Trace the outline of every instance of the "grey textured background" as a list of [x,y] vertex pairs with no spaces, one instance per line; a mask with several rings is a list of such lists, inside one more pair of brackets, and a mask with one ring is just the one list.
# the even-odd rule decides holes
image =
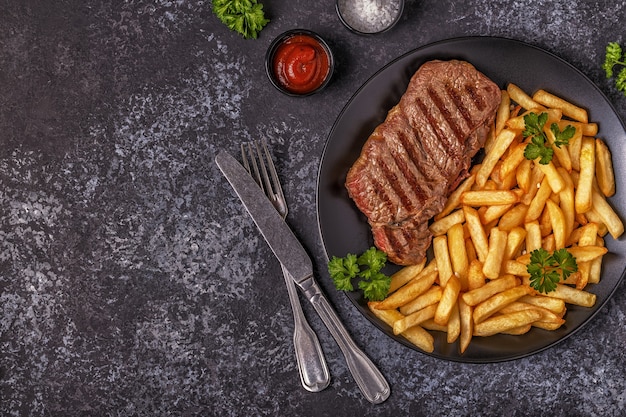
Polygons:
[[[623,121],[626,117],[626,98],[616,92],[601,70],[605,43],[625,40],[626,7],[620,2],[407,1],[401,22],[392,31],[377,37],[358,37],[341,26],[331,1],[264,1],[264,10],[271,21],[256,40],[244,40],[212,16],[210,1],[24,1],[2,1],[0,16],[0,416],[388,416],[409,415],[626,416],[625,294],[623,284],[595,320],[575,335],[552,349],[517,361],[482,366],[440,361],[402,346],[375,329],[329,281],[315,217],[315,182],[324,143],[337,115],[359,86],[391,59],[429,42],[465,35],[495,35],[521,40],[555,53],[584,72],[609,97]],[[309,305],[303,306],[324,347],[333,379],[330,387],[316,395],[301,389],[292,348],[292,319],[278,264],[214,164],[215,152],[224,149],[236,154],[240,141],[266,137],[277,160],[290,208],[289,221],[314,260],[320,283],[351,333],[387,377],[393,393],[386,403],[374,407],[364,400],[348,372],[339,349]],[[337,56],[337,73],[325,92],[305,99],[288,98],[277,93],[264,76],[264,52],[274,36],[295,26],[315,30],[327,39]]]

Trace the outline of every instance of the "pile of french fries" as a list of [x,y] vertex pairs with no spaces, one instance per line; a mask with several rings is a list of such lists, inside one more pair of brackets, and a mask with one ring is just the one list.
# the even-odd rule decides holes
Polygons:
[[[496,334],[524,334],[534,327],[553,331],[563,325],[568,304],[592,308],[597,298],[587,287],[600,281],[602,257],[608,252],[603,239],[608,232],[616,240],[624,231],[623,223],[606,199],[615,193],[615,182],[610,151],[602,139],[597,138],[598,125],[589,121],[586,110],[543,90],[539,90],[531,96],[514,84],[510,84],[502,92],[502,100],[485,147],[485,155],[481,164],[473,167],[469,177],[451,194],[443,210],[431,223],[433,258],[418,265],[404,267],[392,276],[389,294],[384,300],[367,304],[374,315],[392,327],[394,334],[403,336],[423,351],[434,351],[434,339],[430,331],[446,331],[448,344],[458,340],[461,355],[468,348],[472,337],[484,337]],[[544,295],[531,288],[527,269],[531,251],[543,247],[548,253],[565,247],[576,259],[579,270],[558,283],[555,290]],[[530,112],[549,114],[545,132],[554,152],[552,161],[546,165],[524,158],[524,150],[530,138],[523,138],[524,115]],[[557,123],[561,131],[569,124],[577,130],[566,146],[555,147],[551,123]]]

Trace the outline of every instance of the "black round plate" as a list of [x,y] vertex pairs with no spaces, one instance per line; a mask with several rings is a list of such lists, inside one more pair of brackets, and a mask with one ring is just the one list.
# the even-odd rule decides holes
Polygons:
[[[347,171],[357,158],[364,143],[375,127],[384,120],[387,113],[399,100],[406,88],[411,77],[421,64],[432,59],[459,59],[468,61],[504,89],[509,82],[514,83],[530,94],[541,88],[588,109],[590,120],[599,123],[599,136],[606,141],[612,152],[616,178],[617,195],[608,200],[619,214],[626,213],[626,195],[622,190],[626,176],[626,166],[618,162],[626,160],[626,135],[624,126],[610,103],[600,90],[581,72],[558,57],[539,48],[514,40],[490,37],[468,37],[441,41],[421,47],[398,58],[381,69],[356,92],[339,115],[331,131],[323,153],[318,179],[317,206],[319,229],[327,256],[344,256],[348,253],[360,254],[374,244],[366,219],[348,197],[344,184]],[[458,342],[448,344],[442,332],[431,332],[435,338],[435,349],[431,356],[449,360],[478,363],[496,362],[524,357],[550,347],[563,340],[588,323],[609,299],[623,278],[626,265],[626,243],[623,238],[616,241],[607,235],[606,242],[609,252],[604,258],[601,282],[587,288],[598,296],[596,305],[591,308],[568,306],[565,325],[555,331],[534,329],[522,336],[497,335],[489,337],[474,337],[463,355],[459,353]],[[390,328],[370,312],[361,293],[357,291],[346,293],[359,311],[384,332],[397,341],[420,351],[405,339],[394,335]],[[386,272],[393,273],[399,267],[389,266]]]

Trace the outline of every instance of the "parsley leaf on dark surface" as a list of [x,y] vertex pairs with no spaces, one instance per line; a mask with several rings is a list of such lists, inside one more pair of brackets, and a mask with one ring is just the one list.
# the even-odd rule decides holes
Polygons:
[[212,0],[212,8],[214,13],[228,28],[237,32],[245,38],[257,38],[258,34],[261,30],[269,21],[264,15],[262,4],[257,3],[257,0]]
[[367,266],[371,269],[377,271],[381,270],[385,266],[387,259],[386,253],[376,249],[375,247],[371,247],[360,256],[358,258],[357,263],[362,266]]
[[389,277],[385,275],[381,272],[377,272],[370,274],[370,280],[363,280],[359,281],[359,288],[364,291],[364,295],[371,301],[380,301],[384,299],[387,295],[389,290],[390,285],[390,281]]
[[[616,42],[611,42],[607,44],[605,52],[605,60],[602,66],[608,80],[614,76],[614,66],[618,65],[621,66],[626,67],[626,54],[624,54],[620,45]],[[626,95],[626,68],[622,68],[615,77],[615,83],[617,90]]]
[[359,268],[356,255],[352,254],[348,254],[345,258],[340,258],[335,256],[329,261],[328,266],[329,273],[337,289],[347,291],[353,291],[353,286],[351,280],[356,277],[359,272]]
[[385,298],[388,294],[391,278],[381,272],[387,261],[387,255],[373,246],[358,257],[353,254],[348,254],[343,259],[335,256],[328,262],[328,269],[337,289],[344,291],[353,291],[352,279],[358,276],[360,278],[358,286],[363,292],[366,299],[373,301],[379,301]]

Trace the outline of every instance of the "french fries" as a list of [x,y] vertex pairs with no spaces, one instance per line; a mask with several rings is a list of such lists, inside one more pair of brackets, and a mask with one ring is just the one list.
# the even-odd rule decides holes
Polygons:
[[[447,343],[458,343],[461,355],[467,350],[473,337],[486,337],[497,334],[521,335],[535,327],[546,330],[556,330],[566,323],[567,305],[594,307],[597,297],[588,286],[600,282],[603,255],[609,253],[603,238],[607,233],[617,240],[624,232],[623,222],[607,199],[615,194],[615,179],[610,151],[605,142],[596,137],[598,126],[589,120],[585,109],[544,90],[538,90],[531,96],[512,83],[503,93],[482,163],[475,165],[470,174],[449,197],[444,208],[434,219],[429,228],[433,236],[433,259],[419,265],[405,267],[393,275],[390,293],[384,301],[368,304],[373,313],[393,329],[394,334],[401,335],[426,352],[433,352],[433,339],[429,331],[447,332]],[[578,269],[557,284],[554,290],[543,293],[534,288],[530,272],[531,252],[541,248],[549,252],[564,249],[575,258]],[[524,116],[531,112],[548,114],[544,129],[547,146],[553,150],[552,159],[546,163],[525,158],[525,149],[530,140],[522,134],[526,123]],[[557,143],[557,137],[550,127],[554,122],[562,133],[569,125],[576,130],[567,144]]]

